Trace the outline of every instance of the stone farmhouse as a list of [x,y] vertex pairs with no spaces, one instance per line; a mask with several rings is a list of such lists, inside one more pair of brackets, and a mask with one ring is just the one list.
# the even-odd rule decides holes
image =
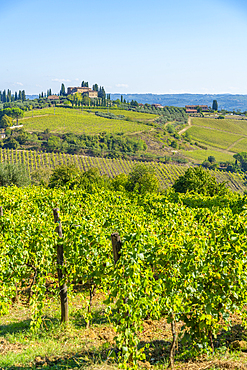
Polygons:
[[210,110],[209,109],[207,105],[187,105],[185,106],[186,110],[186,113],[195,114],[197,113],[197,109],[198,107],[202,109],[202,112],[206,112]]
[[67,90],[67,95],[78,93],[80,93],[84,95],[86,95],[90,98],[97,98],[98,96],[98,92],[91,89],[92,88],[86,87],[68,87]]

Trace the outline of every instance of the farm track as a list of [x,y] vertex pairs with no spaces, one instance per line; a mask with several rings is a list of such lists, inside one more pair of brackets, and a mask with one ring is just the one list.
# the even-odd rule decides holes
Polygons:
[[[243,134],[238,134],[234,133],[234,135],[242,136],[232,144],[226,149],[224,149],[217,147],[213,147],[213,149],[217,149],[217,151],[228,154],[236,153],[235,152],[230,150],[237,144],[247,137],[247,135]],[[231,132],[229,131],[219,129],[211,127],[198,125],[194,124],[191,124],[191,119],[189,119],[188,123],[189,125],[185,128],[183,130],[179,131],[179,134],[181,134],[187,131],[189,128],[194,127],[204,128],[205,129],[217,131],[229,134],[231,134]]]
[[188,126],[178,132],[179,135],[183,134],[185,132],[192,126],[191,122],[191,118],[189,116],[188,121]]
[[44,114],[42,115],[36,115],[32,117],[33,116],[28,117],[24,117],[18,120],[20,121],[24,120],[38,117],[50,116],[53,114]]
[[227,149],[228,151],[241,141],[246,137],[243,137],[239,139],[228,147]]

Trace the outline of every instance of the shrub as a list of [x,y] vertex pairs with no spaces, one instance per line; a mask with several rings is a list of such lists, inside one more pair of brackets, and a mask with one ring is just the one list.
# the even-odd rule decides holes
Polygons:
[[82,173],[81,174],[76,183],[77,186],[86,190],[87,191],[91,192],[95,189],[100,188],[107,188],[109,187],[111,183],[111,179],[107,176],[105,175],[101,176],[98,168],[90,168],[90,169]]
[[208,160],[211,164],[216,162],[216,160],[214,156],[210,156],[209,155]]
[[4,115],[3,115],[0,121],[0,127],[3,128],[9,127],[12,126],[12,118],[6,115],[6,114]]
[[25,167],[24,166],[20,164],[3,163],[1,164],[0,165],[0,186],[8,186],[15,185],[19,187],[21,187],[29,185],[30,181],[28,174]]
[[122,173],[118,175],[112,180],[112,185],[113,189],[117,191],[124,190],[125,190],[128,179],[127,175],[123,173]]
[[53,188],[57,187],[64,186],[71,183],[75,180],[78,175],[79,171],[75,165],[74,164],[70,164],[68,165],[61,165],[56,167],[53,171],[49,180],[49,187]]
[[181,176],[177,179],[172,187],[177,192],[183,193],[190,192],[198,193],[200,194],[212,196],[217,195],[215,194],[223,195],[227,193],[227,188],[226,190],[225,182],[218,184],[215,177],[211,175],[209,170],[205,170],[201,167],[190,167],[185,173],[185,174]]
[[126,184],[126,190],[130,191],[134,191],[140,194],[143,194],[149,192],[154,192],[158,190],[159,186],[159,181],[157,177],[156,176],[154,169],[150,166],[149,166],[142,164],[136,164],[130,173],[128,177],[128,180]]

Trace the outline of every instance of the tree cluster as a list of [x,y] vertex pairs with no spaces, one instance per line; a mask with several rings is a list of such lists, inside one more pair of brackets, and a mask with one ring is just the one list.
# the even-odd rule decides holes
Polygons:
[[226,183],[217,183],[216,178],[207,170],[205,170],[201,167],[190,167],[185,173],[185,174],[179,177],[174,183],[173,188],[176,192],[182,193],[191,192],[205,195],[209,196],[220,195],[225,195],[227,192]]
[[19,92],[15,92],[13,95],[10,89],[6,90],[0,91],[0,102],[5,103],[18,101],[22,102],[26,100],[26,97],[25,90],[19,90]]
[[18,125],[18,120],[24,116],[24,111],[17,107],[12,107],[14,108],[5,108],[1,110],[0,111],[0,128],[6,128],[12,126],[13,122],[13,120],[16,120],[16,124]]
[[18,148],[27,149],[41,149],[48,152],[60,152],[72,154],[86,154],[111,158],[127,157],[129,155],[133,155],[139,152],[144,152],[147,147],[143,140],[126,137],[120,134],[108,134],[104,133],[97,135],[78,135],[69,133],[61,135],[50,134],[48,129],[41,133],[31,133],[25,132],[23,129],[11,131],[10,133],[1,143],[4,148],[14,149]]
[[64,186],[68,186],[71,188],[79,187],[91,192],[95,189],[102,188],[106,188],[119,191],[126,191],[130,193],[144,194],[158,191],[160,186],[159,181],[152,167],[142,164],[135,165],[129,175],[121,174],[112,179],[105,175],[101,175],[98,168],[91,168],[84,172],[80,171],[73,163],[69,165],[62,165],[55,168],[51,173],[49,179],[43,177],[44,173],[39,170],[33,172],[31,176],[34,184],[45,184],[49,187],[52,188]]

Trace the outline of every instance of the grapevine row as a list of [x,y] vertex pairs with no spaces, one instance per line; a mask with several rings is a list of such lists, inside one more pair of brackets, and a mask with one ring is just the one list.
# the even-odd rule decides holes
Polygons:
[[[66,165],[70,163],[74,163],[79,168],[84,171],[88,170],[91,167],[97,167],[99,170],[101,175],[105,174],[110,177],[114,177],[119,174],[122,173],[128,174],[136,163],[139,163],[135,160],[115,159],[110,159],[77,155],[73,155],[62,153],[51,153],[12,149],[6,149],[0,148],[0,162],[19,163],[23,163],[26,167],[29,173],[29,174],[41,167],[47,167],[52,169],[59,165]],[[169,188],[181,174],[182,176],[188,167],[185,166],[170,164],[166,164],[159,162],[152,162],[148,163],[155,169],[163,188]],[[229,173],[218,171],[217,170],[213,172],[219,182],[227,181],[230,188],[234,191],[239,191],[243,192],[247,189],[244,184],[245,181],[243,176],[239,174]]]

